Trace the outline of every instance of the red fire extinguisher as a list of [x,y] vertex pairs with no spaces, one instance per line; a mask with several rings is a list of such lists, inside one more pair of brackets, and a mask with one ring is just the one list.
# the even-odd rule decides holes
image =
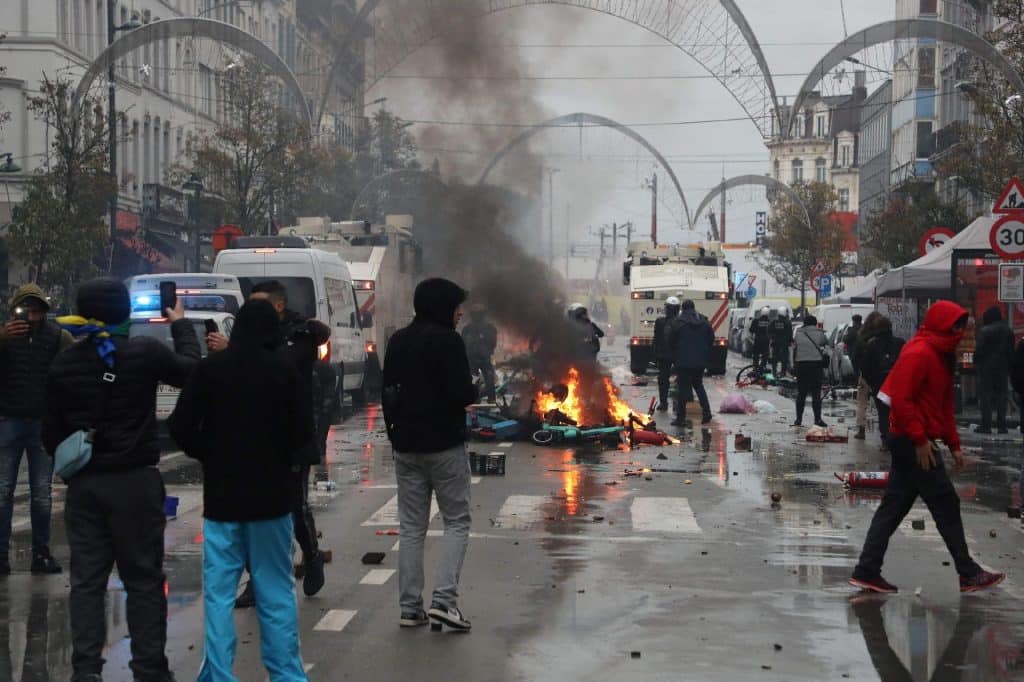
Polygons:
[[834,473],[835,477],[846,486],[850,488],[884,490],[888,484],[890,472],[848,472],[842,475]]

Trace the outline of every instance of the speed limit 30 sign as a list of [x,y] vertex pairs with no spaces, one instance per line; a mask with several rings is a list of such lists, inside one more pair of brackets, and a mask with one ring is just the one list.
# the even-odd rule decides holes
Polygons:
[[993,224],[990,234],[990,244],[994,252],[1004,259],[1009,260],[1024,259],[1024,216],[1008,215],[999,219]]

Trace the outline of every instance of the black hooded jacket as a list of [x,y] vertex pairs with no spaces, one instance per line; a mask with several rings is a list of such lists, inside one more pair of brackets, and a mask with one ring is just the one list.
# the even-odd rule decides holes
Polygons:
[[280,327],[276,311],[267,301],[250,301],[239,311],[228,349],[211,355],[200,363],[184,389],[168,422],[171,435],[186,454],[200,461],[203,469],[204,516],[215,521],[255,521],[281,517],[292,511],[291,484],[293,454],[312,439],[312,422],[303,411],[305,388],[292,359],[280,345]]
[[983,315],[983,326],[977,333],[974,363],[979,371],[995,375],[1005,375],[1009,373],[1013,364],[1014,356],[1014,336],[1009,326],[1003,319],[999,307],[991,306]]
[[455,330],[454,312],[466,298],[466,292],[454,283],[444,279],[428,279],[418,285],[414,297],[415,319],[409,326],[395,333],[389,341],[383,368],[383,410],[389,437],[396,452],[433,454],[465,443],[466,427],[465,407],[477,401],[477,392],[473,383],[463,339]]

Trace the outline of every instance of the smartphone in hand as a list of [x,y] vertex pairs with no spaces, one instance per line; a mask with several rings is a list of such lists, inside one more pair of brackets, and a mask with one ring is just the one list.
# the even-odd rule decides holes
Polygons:
[[204,322],[205,330],[207,334],[211,334],[220,332],[215,321],[211,319],[205,319]]
[[160,310],[161,316],[165,315],[168,309],[172,310],[176,308],[177,303],[176,284],[171,281],[164,281],[159,283],[160,303]]

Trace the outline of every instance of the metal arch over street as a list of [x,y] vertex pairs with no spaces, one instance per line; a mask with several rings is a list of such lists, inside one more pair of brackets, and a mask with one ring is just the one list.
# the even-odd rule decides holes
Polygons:
[[668,174],[680,197],[688,224],[693,225],[692,220],[682,187],[674,171],[662,154],[646,139],[631,128],[608,118],[592,114],[582,112],[560,116],[532,126],[513,138],[497,152],[482,172],[476,184],[481,185],[485,183],[489,175],[496,165],[514,148],[545,129],[555,127],[583,126],[584,125],[606,127],[617,131],[637,142],[651,153]]
[[374,11],[378,15],[371,38],[375,43],[374,74],[367,79],[368,88],[416,51],[450,30],[454,21],[484,16],[501,11],[539,5],[560,5],[595,11],[627,21],[656,35],[691,57],[731,93],[765,138],[771,135],[771,116],[778,116],[777,95],[766,58],[753,30],[734,0],[447,0],[443,3],[431,2],[410,3],[404,0],[367,0],[355,18],[334,59],[323,93],[318,118],[322,117],[330,89],[342,70],[348,40],[353,39]]
[[798,193],[793,188],[770,176],[762,175],[742,175],[725,180],[709,192],[698,207],[691,219],[691,229],[695,229],[695,224],[705,209],[718,197],[724,192],[741,186],[762,186],[767,189],[780,191],[785,193],[798,205],[802,208],[809,226],[811,222],[809,213]]
[[206,18],[184,17],[156,21],[125,33],[102,52],[89,66],[74,94],[73,107],[80,108],[95,80],[106,72],[111,65],[133,51],[156,41],[187,37],[213,40],[233,46],[250,54],[268,67],[272,73],[280,78],[296,100],[302,120],[312,129],[312,118],[306,98],[294,73],[280,57],[257,37],[230,24]]
[[[819,82],[833,69],[841,64],[847,57],[851,57],[863,50],[877,45],[900,39],[932,39],[961,47],[984,59],[997,68],[1018,92],[1024,95],[1024,81],[1009,60],[994,46],[978,34],[951,23],[929,19],[904,19],[879,23],[850,36],[831,49],[812,69],[798,92],[790,111],[797,112]],[[785,127],[787,138],[791,133],[793,116],[790,115]]]

